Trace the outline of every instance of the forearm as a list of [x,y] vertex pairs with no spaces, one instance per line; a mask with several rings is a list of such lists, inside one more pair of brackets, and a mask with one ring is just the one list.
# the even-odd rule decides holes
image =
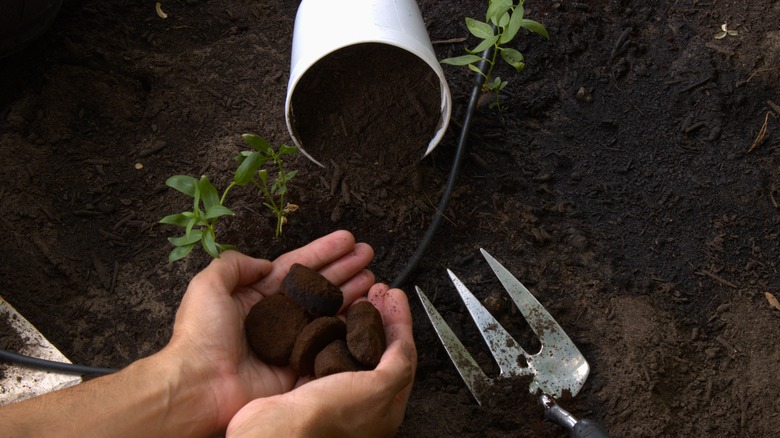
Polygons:
[[196,370],[189,370],[177,361],[176,356],[158,354],[135,363],[117,373],[92,380],[79,385],[0,408],[0,427],[7,436],[22,437],[56,436],[63,437],[101,436],[110,437],[156,437],[185,436],[190,437],[205,436],[217,432],[216,415],[208,389],[197,383]]

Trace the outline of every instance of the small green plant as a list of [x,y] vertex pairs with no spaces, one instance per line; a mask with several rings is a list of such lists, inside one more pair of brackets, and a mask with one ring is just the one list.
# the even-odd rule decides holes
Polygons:
[[[252,151],[244,151],[236,158],[240,163],[234,179],[234,185],[245,185],[251,183],[261,190],[266,199],[264,205],[273,211],[277,219],[275,235],[280,236],[288,214],[297,210],[297,205],[286,203],[285,199],[288,189],[287,184],[297,173],[297,171],[285,171],[283,157],[297,152],[297,148],[282,144],[276,152],[265,139],[253,134],[244,134],[243,139],[256,150]],[[270,161],[278,172],[275,178],[269,182],[269,170],[259,168]]]
[[[489,107],[501,109],[499,94],[507,86],[508,82],[497,76],[493,78],[493,71],[496,65],[499,54],[504,61],[515,69],[518,73],[524,69],[525,63],[523,55],[518,50],[505,46],[516,38],[520,29],[527,29],[549,39],[549,35],[546,29],[542,24],[524,17],[524,0],[519,0],[518,4],[514,4],[513,0],[490,0],[487,9],[485,22],[468,17],[464,20],[470,33],[482,41],[471,50],[466,49],[467,55],[449,58],[439,61],[444,64],[459,66],[466,66],[471,70],[480,74],[484,77],[483,92],[493,92],[496,96],[496,100]],[[479,55],[491,46],[493,49],[491,58],[483,58]],[[488,66],[487,72],[481,71],[477,64],[484,60]]]
[[[263,204],[274,212],[277,218],[275,236],[279,237],[288,214],[294,212],[298,207],[293,204],[285,203],[288,182],[296,175],[298,171],[285,171],[283,157],[297,152],[297,148],[282,144],[277,151],[263,138],[253,134],[243,134],[243,139],[255,150],[243,151],[235,158],[239,164],[232,181],[220,196],[217,189],[205,175],[198,179],[185,175],[175,175],[166,180],[165,184],[194,199],[192,210],[166,216],[159,223],[181,226],[186,230],[183,236],[167,238],[175,247],[168,256],[169,263],[187,257],[199,243],[211,257],[218,258],[222,251],[238,248],[232,245],[217,243],[215,228],[219,219],[228,216],[235,216],[234,212],[225,205],[228,193],[236,186],[244,186],[251,183],[261,191],[266,200]],[[269,171],[261,167],[270,162],[279,173],[269,181]]]
[[714,37],[714,38],[719,40],[724,38],[728,36],[735,36],[739,35],[737,30],[733,30],[728,28],[726,23],[725,23],[721,25],[721,31],[717,33]]

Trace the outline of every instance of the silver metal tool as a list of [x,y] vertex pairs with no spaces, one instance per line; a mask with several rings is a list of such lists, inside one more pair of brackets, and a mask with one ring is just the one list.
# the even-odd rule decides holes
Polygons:
[[432,324],[459,373],[479,404],[489,401],[491,387],[496,380],[516,376],[533,376],[528,390],[535,395],[539,395],[539,403],[544,407],[546,416],[567,428],[572,437],[608,437],[607,433],[597,424],[587,419],[578,420],[554,402],[565,393],[574,397],[583,386],[588,376],[590,368],[585,358],[555,320],[530,292],[505,268],[484,250],[479,249],[517,307],[523,315],[541,343],[541,350],[534,354],[527,353],[498,322],[449,268],[448,273],[451,279],[489,348],[500,370],[499,376],[495,378],[488,377],[453,332],[420,288],[416,287],[417,293]]

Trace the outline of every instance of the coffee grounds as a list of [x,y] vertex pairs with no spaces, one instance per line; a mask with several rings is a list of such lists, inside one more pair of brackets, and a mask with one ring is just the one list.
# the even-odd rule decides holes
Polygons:
[[301,264],[293,264],[290,269],[282,284],[282,292],[300,304],[314,317],[327,316],[336,316],[343,303],[343,294],[339,288],[330,282],[318,272]]
[[384,328],[381,315],[374,305],[368,301],[361,301],[351,305],[346,316],[347,333],[346,338],[349,350],[354,357],[365,366],[373,368],[378,364],[386,348],[386,342]]
[[[295,88],[291,101],[294,124],[303,149],[317,161],[328,167],[332,161],[340,163],[356,158],[365,162],[394,167],[421,160],[441,121],[441,87],[436,73],[426,62],[408,51],[387,44],[365,43],[345,47],[318,61],[302,76]],[[405,132],[404,138],[412,138],[417,140],[400,147],[396,145],[401,130]]]
[[320,377],[338,372],[363,370],[375,368],[386,348],[384,328],[380,312],[368,301],[353,303],[345,315],[346,323],[339,317],[335,316],[343,303],[343,292],[317,272],[300,264],[293,264],[282,282],[281,293],[263,299],[250,309],[245,322],[248,342],[258,358],[272,365],[283,366],[289,365],[301,376],[312,375]]
[[297,337],[311,319],[303,307],[293,300],[283,294],[276,294],[261,300],[250,309],[245,321],[247,339],[251,348],[260,359],[272,365],[283,366],[288,365],[290,356],[295,344]]
[[310,375],[314,373],[314,363],[316,355],[329,344],[335,340],[340,339],[344,339],[346,335],[346,325],[342,320],[336,317],[320,317],[309,323],[301,332],[298,336],[290,358],[290,365],[302,376]]
[[315,377],[319,378],[338,373],[354,371],[360,371],[364,369],[362,366],[350,353],[345,340],[335,340],[326,347],[315,357],[314,368]]

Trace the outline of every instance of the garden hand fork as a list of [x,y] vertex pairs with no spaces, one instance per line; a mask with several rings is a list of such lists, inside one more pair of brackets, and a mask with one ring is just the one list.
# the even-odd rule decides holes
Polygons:
[[[448,269],[448,273],[500,368],[500,374],[496,379],[518,376],[533,376],[528,390],[533,394],[539,394],[539,402],[544,407],[545,416],[568,428],[572,437],[608,437],[607,433],[595,423],[586,419],[578,420],[554,402],[564,394],[574,397],[585,383],[590,369],[586,360],[563,330],[547,311],[525,287],[505,268],[484,250],[480,249],[482,254],[540,341],[542,350],[535,354],[528,354],[479,302],[463,283]],[[488,400],[491,387],[495,380],[486,375],[447,324],[420,288],[416,287],[417,292],[433,326],[458,371],[478,403],[482,404]]]

